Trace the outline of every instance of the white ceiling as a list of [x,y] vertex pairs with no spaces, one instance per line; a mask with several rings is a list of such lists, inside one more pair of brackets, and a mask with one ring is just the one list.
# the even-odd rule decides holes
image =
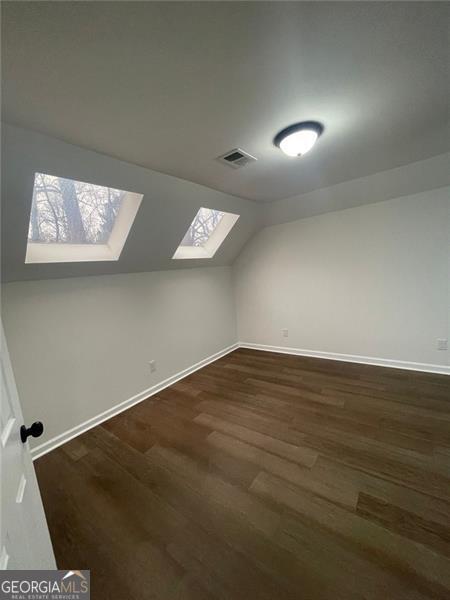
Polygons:
[[[262,207],[251,201],[230,195],[190,182],[143,168],[30,131],[5,124],[2,128],[1,179],[1,258],[2,262],[1,277],[4,282],[135,272],[227,265],[232,263],[248,240],[261,226]],[[34,178],[36,171],[142,194],[143,198],[119,260],[58,263],[25,263]],[[238,220],[214,256],[208,259],[171,260],[193,219],[201,206],[240,215]]]
[[[3,2],[3,118],[7,121],[137,164],[246,198],[268,201],[292,196],[439,154],[448,149],[448,20],[450,5],[442,2]],[[314,150],[302,159],[288,159],[272,145],[273,136],[283,127],[303,119],[317,119],[325,125],[325,131]],[[241,147],[257,157],[259,162],[235,171],[213,159],[234,147]]]

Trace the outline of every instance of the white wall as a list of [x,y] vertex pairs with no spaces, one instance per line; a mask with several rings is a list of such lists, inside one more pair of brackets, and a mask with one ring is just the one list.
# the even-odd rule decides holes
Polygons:
[[[449,337],[449,210],[450,187],[325,214],[265,228],[252,239],[236,261],[234,273],[238,322],[238,337],[242,342],[440,365],[449,365],[449,352],[436,350],[436,339]],[[289,338],[282,337],[282,328],[289,328]]]
[[[26,423],[42,420],[45,426],[45,436],[36,442],[41,443],[54,437],[236,342],[236,330],[230,266],[175,271],[13,283],[3,285],[3,321]],[[147,362],[156,359],[157,372],[151,373]]]
[[[230,266],[10,283],[3,286],[3,320],[26,422],[42,419],[46,425],[45,437],[37,442],[48,441],[238,341],[274,346],[437,365],[450,365],[450,352],[436,350],[436,339],[449,337],[449,309],[450,187],[319,215],[263,229],[249,242],[233,267],[235,296]],[[152,375],[147,362],[155,358],[158,370]],[[282,337],[281,329],[288,328],[290,337]]]

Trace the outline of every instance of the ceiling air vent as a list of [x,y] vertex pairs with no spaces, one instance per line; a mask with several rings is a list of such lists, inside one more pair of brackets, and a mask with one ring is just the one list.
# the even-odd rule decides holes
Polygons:
[[248,153],[239,148],[236,148],[218,157],[217,160],[228,165],[229,166],[236,169],[241,168],[252,162],[255,162],[257,159]]

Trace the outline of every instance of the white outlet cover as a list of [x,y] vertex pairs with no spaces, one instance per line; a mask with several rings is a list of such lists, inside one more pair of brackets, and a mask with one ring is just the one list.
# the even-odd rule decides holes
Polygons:
[[282,329],[282,333],[283,337],[288,337],[288,329]]
[[437,349],[440,350],[447,350],[448,348],[448,340],[446,339],[438,339],[437,342]]

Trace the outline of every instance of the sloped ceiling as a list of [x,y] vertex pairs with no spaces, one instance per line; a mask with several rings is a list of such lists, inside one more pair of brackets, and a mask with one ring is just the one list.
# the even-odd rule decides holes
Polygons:
[[[5,125],[2,130],[2,281],[74,277],[79,276],[225,265],[231,263],[260,224],[261,217],[258,205],[254,202],[236,197],[196,184],[133,165],[23,129]],[[36,171],[141,193],[144,197],[118,262],[98,262],[47,264],[24,264],[34,177]],[[171,260],[175,251],[198,210],[202,206],[219,209],[241,215],[239,219],[213,258],[206,260]]]
[[[444,2],[36,2],[3,2],[3,118],[10,123],[39,131],[65,141],[231,194],[260,201],[274,201],[441,154],[448,149],[448,21],[450,5]],[[275,133],[285,126],[305,118],[323,121],[326,130],[313,152],[299,160],[288,159],[271,143]],[[238,145],[258,158],[258,162],[235,172],[214,159]]]
[[[380,199],[377,188],[387,197],[386,185],[372,186],[367,176],[442,154],[450,148],[448,124],[448,3],[434,2],[43,2],[2,2],[2,48],[3,118],[2,139],[2,280],[12,281],[206,266],[206,261],[172,261],[173,254],[199,207],[206,206],[240,214],[239,220],[214,258],[207,261],[210,266],[231,264],[250,237],[260,226]],[[48,264],[24,264],[34,172],[38,171],[141,193],[144,198],[119,262]],[[313,151],[300,160],[286,158],[272,143],[273,136],[283,127],[301,119],[319,119],[326,129]],[[242,147],[258,158],[257,162],[240,170],[232,170],[214,158],[235,147]],[[413,170],[413,182],[444,179],[445,159],[440,159],[424,172]],[[401,171],[390,188],[400,193],[408,176]],[[364,182],[336,190],[336,184],[359,178]]]

